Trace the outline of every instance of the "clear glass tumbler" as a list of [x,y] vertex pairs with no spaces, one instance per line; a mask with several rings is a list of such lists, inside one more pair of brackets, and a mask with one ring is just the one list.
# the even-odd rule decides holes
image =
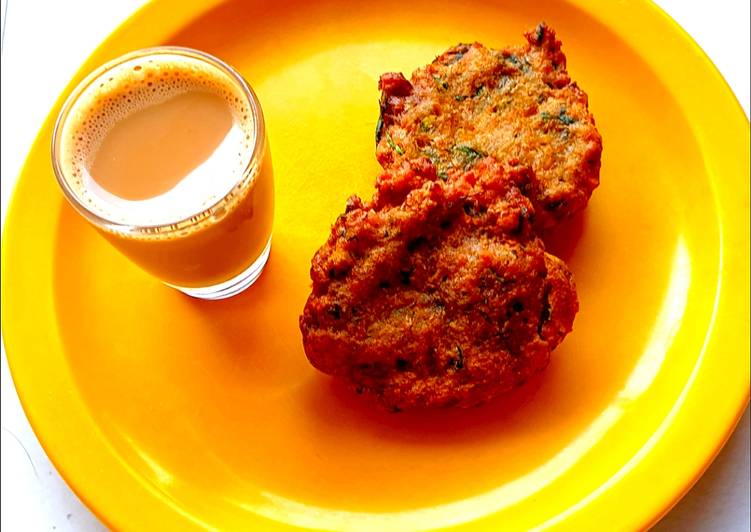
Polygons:
[[[270,252],[274,207],[273,173],[261,106],[251,87],[236,70],[213,56],[196,50],[178,47],[155,47],[129,53],[104,65],[92,73],[77,86],[62,107],[53,133],[52,156],[55,175],[67,200],[99,233],[131,260],[166,284],[194,297],[205,299],[221,299],[237,294],[255,282],[264,268]],[[122,110],[110,120],[106,113],[117,106],[102,105],[103,101],[132,96],[127,89],[144,84],[145,78],[130,79],[136,76],[154,76],[154,83],[160,83],[159,76],[169,77],[176,66],[196,70],[213,82],[224,87],[222,94],[241,115],[247,130],[243,144],[230,155],[240,158],[232,175],[210,175],[206,183],[194,185],[206,196],[197,200],[195,191],[185,196],[172,192],[142,201],[116,197],[101,188],[88,172],[87,156],[80,156],[96,139],[82,148],[80,132],[87,116],[95,107],[99,122],[114,124],[122,117]],[[200,128],[201,122],[190,126]]]

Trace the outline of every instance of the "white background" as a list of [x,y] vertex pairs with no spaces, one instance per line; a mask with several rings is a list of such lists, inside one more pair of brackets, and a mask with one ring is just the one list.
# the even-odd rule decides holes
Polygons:
[[[82,61],[124,19],[144,2],[140,0],[47,0],[1,0],[3,35],[1,95],[2,104],[1,123],[2,218],[3,223],[9,198],[18,173],[34,138],[53,103]],[[9,373],[3,349],[2,364],[2,447],[1,482],[2,507],[0,527],[4,532],[25,531],[93,531],[105,529],[67,487],[43,452],[22,412]],[[749,414],[747,410],[736,432],[712,466],[692,490],[655,529],[661,531],[749,531]],[[749,108],[749,0],[723,0],[703,1],[659,0],[659,4],[689,32],[715,63],[733,89],[748,116]]]

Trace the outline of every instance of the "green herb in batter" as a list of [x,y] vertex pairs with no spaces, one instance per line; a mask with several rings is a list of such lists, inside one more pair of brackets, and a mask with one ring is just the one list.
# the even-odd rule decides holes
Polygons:
[[565,108],[561,108],[557,116],[551,116],[548,112],[544,111],[541,114],[542,120],[547,120],[556,119],[562,123],[566,125],[573,124],[576,120],[568,115]]
[[520,58],[514,54],[511,54],[503,58],[523,72],[526,73],[530,71],[530,66],[528,61],[526,57]]
[[419,128],[420,132],[424,133],[428,132],[433,128],[434,124],[434,117],[432,116],[428,116],[430,117],[423,118],[420,123]]
[[436,175],[443,181],[447,181],[448,177],[448,173],[444,170],[439,170]]
[[405,153],[402,147],[401,147],[394,142],[389,132],[386,137],[386,138],[388,146],[397,153],[397,154],[402,155]]
[[467,97],[463,95],[455,95],[454,98],[455,100],[460,102],[461,101],[465,100]]
[[575,122],[575,119],[566,114],[566,110],[563,108],[559,111],[558,120],[567,125],[569,125]]
[[474,148],[470,146],[464,145],[457,145],[452,148],[452,150],[455,154],[461,156],[463,159],[464,164],[464,168],[467,168],[473,164],[479,159],[486,156],[487,154]]
[[433,76],[433,77],[435,81],[439,86],[445,90],[449,88],[449,86],[448,82],[443,80],[440,76],[436,75]]

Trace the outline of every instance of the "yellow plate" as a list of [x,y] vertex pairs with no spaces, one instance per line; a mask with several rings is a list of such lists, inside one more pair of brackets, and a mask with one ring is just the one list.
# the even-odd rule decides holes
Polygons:
[[[723,444],[747,401],[749,390],[749,125],[727,86],[700,49],[667,17],[648,2],[554,2],[385,0],[352,4],[344,0],[225,3],[169,0],[150,3],[116,31],[86,62],[69,87],[97,65],[131,49],[165,43],[201,48],[234,64],[255,87],[265,111],[276,169],[277,209],[272,257],[260,282],[241,297],[217,303],[195,301],[159,284],[119,255],[65,204],[50,168],[49,142],[56,105],[34,144],[15,193],[3,242],[2,319],[11,370],[27,415],[48,454],[73,489],[107,523],[118,530],[277,529],[294,526],[341,530],[418,530],[454,526],[464,530],[587,529],[634,529],[652,524],[689,488]],[[560,32],[572,76],[586,91],[605,143],[601,180],[585,216],[566,225],[548,245],[567,259],[577,278],[581,305],[574,331],[558,349],[547,372],[521,394],[480,409],[417,415],[376,413],[311,369],[304,356],[296,320],[308,291],[308,261],[350,193],[369,194],[378,169],[374,156],[378,74],[390,70],[410,71],[456,42],[478,40],[492,46],[522,41],[521,33],[543,18]]]

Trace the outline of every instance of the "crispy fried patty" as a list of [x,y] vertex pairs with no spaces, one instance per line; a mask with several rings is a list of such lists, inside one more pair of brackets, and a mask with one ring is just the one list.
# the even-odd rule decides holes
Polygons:
[[467,169],[489,154],[504,164],[527,166],[533,170],[536,180],[529,194],[535,208],[537,228],[549,227],[583,209],[598,183],[602,142],[588,107],[587,95],[570,79],[566,69],[566,59],[553,30],[542,24],[526,34],[527,44],[495,50],[478,43],[457,45],[436,58],[432,63],[415,71],[410,82],[399,72],[381,75],[381,116],[376,134],[378,160],[385,169],[410,159],[427,156],[436,166],[439,177],[446,178],[451,169]]
[[406,161],[379,177],[375,198],[367,204],[354,195],[348,200],[346,212],[335,221],[328,240],[313,257],[311,272],[313,288],[300,320],[305,352],[314,367],[349,383],[359,392],[373,393],[384,405],[396,410],[404,408],[478,404],[508,391],[547,365],[551,351],[571,329],[578,305],[571,274],[561,261],[546,253],[531,224],[532,203],[519,189],[530,178],[529,171],[521,169],[506,172],[490,157],[463,171],[451,170],[451,178],[443,182],[427,160]]

